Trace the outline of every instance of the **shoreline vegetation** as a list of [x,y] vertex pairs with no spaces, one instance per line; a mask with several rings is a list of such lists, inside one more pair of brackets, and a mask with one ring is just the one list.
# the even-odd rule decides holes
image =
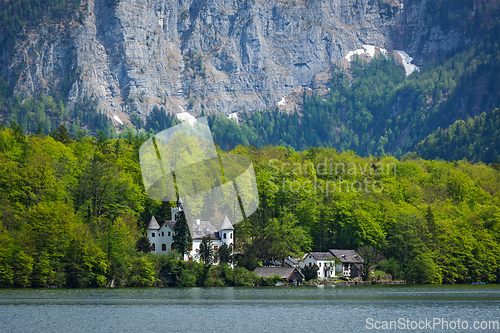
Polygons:
[[391,156],[361,157],[351,151],[341,152],[331,148],[311,148],[300,153],[290,148],[268,146],[260,149],[240,145],[227,154],[244,154],[252,159],[259,193],[259,207],[256,212],[235,226],[235,269],[176,260],[175,254],[155,256],[149,253],[144,231],[151,216],[168,217],[173,203],[150,200],[144,193],[138,151],[150,134],[139,134],[129,130],[116,139],[110,139],[101,131],[94,137],[83,136],[72,137],[63,124],[49,136],[41,133],[26,135],[23,129],[15,123],[7,129],[0,124],[0,287],[43,287],[168,286],[275,285],[277,281],[257,279],[252,270],[271,261],[282,262],[288,255],[299,259],[304,253],[335,248],[356,250],[365,260],[365,275],[420,284],[441,284],[500,283],[500,167],[496,164],[471,163],[465,160],[449,162],[404,156],[399,160]]

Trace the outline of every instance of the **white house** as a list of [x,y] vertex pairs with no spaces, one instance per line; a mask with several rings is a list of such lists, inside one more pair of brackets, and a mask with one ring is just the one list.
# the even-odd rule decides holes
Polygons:
[[303,268],[307,265],[311,266],[315,264],[318,266],[318,278],[326,278],[335,277],[335,272],[339,273],[340,276],[354,278],[362,278],[363,274],[363,269],[364,259],[353,250],[345,250],[331,249],[327,252],[311,252],[305,255],[303,260],[299,263],[299,267]]
[[334,255],[330,252],[309,252],[299,264],[299,267],[303,268],[306,266],[311,266],[315,264],[319,267],[317,272],[318,278],[323,279],[333,277],[335,277],[335,259]]
[[[203,237],[210,236],[214,247],[214,251],[217,251],[219,247],[225,244],[231,248],[234,246],[234,228],[226,215],[219,229],[217,231],[209,221],[202,221],[198,219],[194,221],[192,238],[193,240],[191,251],[184,256],[184,260],[189,261],[198,260],[196,253],[200,246]],[[159,254],[166,254],[170,251],[174,250],[173,239],[176,221],[175,216],[182,208],[182,201],[178,198],[177,207],[171,208],[171,220],[167,220],[159,223],[153,215],[146,229],[147,235],[152,247],[152,253]],[[215,260],[214,264],[218,264]]]
[[330,252],[342,263],[340,273],[341,271],[342,276],[353,278],[362,278],[364,274],[363,270],[364,260],[356,251],[352,250],[348,250],[330,249]]

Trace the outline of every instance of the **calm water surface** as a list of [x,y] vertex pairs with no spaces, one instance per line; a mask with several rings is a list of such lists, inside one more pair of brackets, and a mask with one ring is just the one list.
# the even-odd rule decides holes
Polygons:
[[[371,286],[274,287],[198,288],[132,288],[110,289],[28,289],[24,290],[0,289],[0,332],[362,332],[385,331],[418,332],[500,332],[497,328],[474,330],[473,323],[500,321],[500,285],[436,286]],[[401,326],[398,320],[410,325],[414,322],[431,322],[438,319],[450,322],[448,329],[442,324],[413,329]],[[375,328],[375,321],[395,321],[400,329],[384,330]],[[467,329],[450,328],[459,320],[462,328],[467,321]]]

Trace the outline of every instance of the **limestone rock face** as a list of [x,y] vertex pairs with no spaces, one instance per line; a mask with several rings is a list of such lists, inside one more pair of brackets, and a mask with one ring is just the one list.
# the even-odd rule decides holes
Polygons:
[[[17,49],[15,63],[27,62],[16,85],[16,91],[28,94],[45,89],[43,84],[58,83],[69,70],[75,79],[68,93],[70,104],[83,97],[95,98],[101,109],[114,114],[148,114],[155,105],[175,113],[185,110],[230,113],[272,106],[297,87],[312,87],[315,75],[327,72],[350,51],[358,49],[364,44],[392,49],[394,37],[402,44],[403,39],[398,31],[404,17],[413,17],[418,22],[423,0],[409,8],[416,13],[403,13],[407,9],[397,0],[86,0],[83,22],[64,36],[43,37],[48,34],[32,37],[44,40],[42,46],[27,42]],[[406,38],[407,53],[421,52]],[[442,47],[442,44],[429,43],[427,48]],[[416,27],[412,33],[420,34]],[[10,68],[18,68],[12,63]]]
[[392,33],[392,39],[394,48],[406,51],[410,55],[415,58],[416,64],[422,65],[423,60],[430,58],[437,55],[441,52],[448,52],[458,47],[461,41],[470,42],[466,40],[464,32],[451,29],[448,31],[443,31],[439,25],[430,25],[425,21],[427,14],[426,9],[426,5],[430,0],[422,0],[418,1],[413,1],[409,4],[404,6],[398,17],[398,23]]

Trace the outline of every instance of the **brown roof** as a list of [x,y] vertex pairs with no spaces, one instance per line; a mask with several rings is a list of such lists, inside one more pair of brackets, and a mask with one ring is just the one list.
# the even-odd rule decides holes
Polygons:
[[295,271],[299,273],[302,278],[304,277],[301,272],[294,267],[258,267],[253,271],[259,276],[267,278],[275,275],[279,275],[280,277],[284,279],[288,279]]

